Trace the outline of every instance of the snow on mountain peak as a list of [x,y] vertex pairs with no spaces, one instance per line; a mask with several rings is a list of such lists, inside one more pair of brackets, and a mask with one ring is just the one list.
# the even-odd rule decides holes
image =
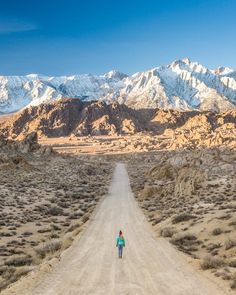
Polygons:
[[217,69],[213,70],[214,73],[218,75],[226,75],[230,74],[234,72],[234,70],[228,67],[218,67]]
[[191,62],[189,58],[187,57],[185,58],[184,59],[183,57],[182,62],[188,65],[190,65]]
[[104,74],[105,79],[106,78],[113,79],[117,79],[121,80],[126,77],[127,77],[129,76],[121,72],[114,70],[112,70],[110,71],[109,72]]
[[156,67],[150,70],[136,73],[132,76],[113,70],[100,76],[93,75],[89,74],[57,77],[51,77],[35,74],[30,74],[26,76],[0,76],[0,112],[6,113],[15,111],[29,105],[36,105],[65,97],[79,98],[83,100],[104,100],[110,102],[115,100],[119,102],[124,103],[135,108],[148,108],[153,107],[166,108],[171,108],[185,110],[197,109],[202,110],[224,110],[236,107],[236,71],[226,67],[221,67],[215,70],[211,70],[196,62],[192,62],[188,57],[183,59],[175,61],[168,65]]

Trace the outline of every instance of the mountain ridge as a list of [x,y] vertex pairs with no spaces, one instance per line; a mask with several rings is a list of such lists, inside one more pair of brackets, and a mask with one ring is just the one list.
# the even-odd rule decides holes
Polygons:
[[156,134],[162,134],[170,132],[180,129],[187,133],[198,132],[198,136],[205,137],[217,132],[230,132],[235,130],[236,118],[236,110],[229,111],[220,113],[192,111],[164,110],[156,108],[138,109],[131,108],[124,104],[120,104],[116,102],[109,104],[103,101],[82,101],[78,99],[64,99],[26,108],[10,116],[6,116],[5,120],[0,123],[0,130],[2,135],[7,138],[20,139],[35,131],[41,137],[57,137],[74,136],[78,137],[82,136],[111,135],[130,135],[139,133]]
[[183,110],[223,111],[236,108],[236,71],[227,67],[221,67],[211,70],[199,63],[190,61],[187,57],[181,60],[177,60],[166,66],[159,66],[146,71],[136,73],[130,76],[118,71],[113,70],[103,75],[93,75],[89,74],[66,76],[52,77],[36,74],[31,74],[24,76],[0,76],[0,113],[7,113],[16,111],[28,106],[37,105],[64,98],[79,98],[86,101],[97,100],[102,100],[108,102],[112,102],[116,101],[137,109],[146,108],[157,108]]

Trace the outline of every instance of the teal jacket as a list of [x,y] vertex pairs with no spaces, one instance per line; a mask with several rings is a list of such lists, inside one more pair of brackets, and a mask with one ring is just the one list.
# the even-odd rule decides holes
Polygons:
[[123,236],[119,236],[118,238],[117,236],[116,245],[117,246],[125,246],[125,240]]

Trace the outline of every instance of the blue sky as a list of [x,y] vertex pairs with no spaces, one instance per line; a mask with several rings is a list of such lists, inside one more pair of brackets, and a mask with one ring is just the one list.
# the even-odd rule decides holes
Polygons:
[[12,0],[10,1],[1,1],[0,20],[0,75],[16,75],[32,73],[39,73],[49,75],[65,75],[87,73],[102,74],[112,69],[116,69],[129,74],[164,64],[168,64],[174,60],[189,57],[192,61],[197,61],[213,69],[221,65],[236,68],[236,0],[125,0],[114,1],[102,0],[76,0],[21,0]]

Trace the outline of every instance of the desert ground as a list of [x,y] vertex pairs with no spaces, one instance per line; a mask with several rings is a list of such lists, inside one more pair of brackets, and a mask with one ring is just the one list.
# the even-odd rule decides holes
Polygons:
[[45,259],[50,259],[70,246],[75,236],[79,234],[99,200],[107,194],[112,168],[111,164],[99,161],[99,159],[88,160],[66,155],[61,156],[53,153],[50,149],[41,148],[33,141],[16,146],[9,144],[2,145],[0,159],[0,177],[1,181],[0,202],[0,291],[23,275],[27,274]]
[[128,160],[129,173],[131,181],[131,186],[136,198],[157,235],[166,238],[176,248],[196,260],[202,270],[210,272],[217,277],[229,282],[232,288],[235,288],[236,239],[235,241],[236,201],[236,154],[230,150],[221,151],[217,149],[210,150],[178,151],[162,152],[143,156],[137,155]]
[[[235,141],[234,134],[226,137],[227,143],[222,145],[222,136],[196,147],[193,141],[178,141],[173,135],[165,134],[153,136],[149,134],[137,134],[130,136],[96,136],[52,138],[40,138],[37,147],[30,149],[26,142],[13,147],[14,153],[2,152],[1,159],[1,219],[0,242],[1,248],[0,271],[2,294],[77,294],[79,289],[84,294],[96,294],[93,288],[96,284],[98,294],[234,294],[236,287],[236,164]],[[116,258],[114,243],[115,236],[120,227],[124,230],[128,242],[122,266]],[[116,291],[117,286],[124,286],[121,293]],[[138,244],[140,239],[144,239],[143,246]]]
[[[63,256],[51,272],[36,274],[20,281],[17,285],[2,293],[5,294],[92,294],[190,294],[213,294],[220,295],[227,294],[221,286],[202,276],[174,249],[162,238],[155,239],[153,232],[134,199],[129,183],[128,175],[124,164],[117,164],[115,170],[108,196],[101,204],[86,230],[81,236]],[[123,259],[118,259],[115,244],[116,233],[120,228],[124,229],[126,237],[126,245]]]

